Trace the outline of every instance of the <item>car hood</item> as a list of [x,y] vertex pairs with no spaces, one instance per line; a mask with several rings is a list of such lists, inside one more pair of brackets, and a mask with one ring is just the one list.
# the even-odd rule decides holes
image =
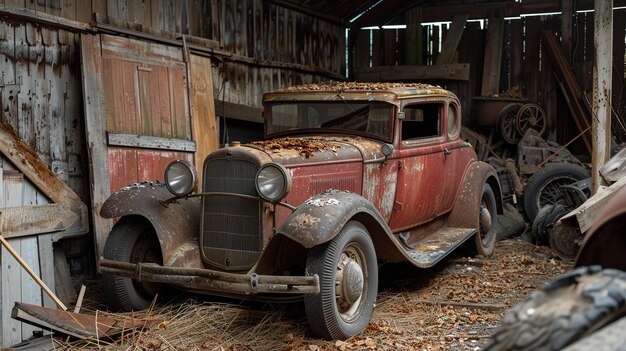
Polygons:
[[359,137],[349,136],[308,136],[306,137],[295,137],[277,138],[252,142],[243,146],[263,151],[269,155],[274,162],[280,163],[288,167],[305,164],[356,161],[361,161],[365,162],[370,161],[384,160],[384,156],[380,150],[383,142]]

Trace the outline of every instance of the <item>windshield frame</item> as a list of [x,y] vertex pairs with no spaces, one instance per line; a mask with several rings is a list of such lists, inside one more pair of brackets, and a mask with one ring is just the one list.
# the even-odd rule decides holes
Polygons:
[[[269,101],[264,104],[265,138],[294,135],[309,134],[337,134],[361,136],[386,142],[392,142],[394,137],[396,124],[396,117],[398,106],[387,101],[375,100],[340,100],[293,100],[287,101],[283,100],[275,101]],[[374,133],[352,129],[340,128],[329,126],[322,126],[334,120],[329,120],[322,122],[320,127],[300,127],[292,129],[270,132],[272,117],[272,107],[279,105],[323,105],[321,104],[334,105],[347,105],[352,111],[352,112],[334,119],[341,119],[347,117],[353,113],[359,113],[358,105],[369,105],[367,106],[361,106],[361,109],[375,104],[389,108],[388,123],[388,132],[386,136]]]

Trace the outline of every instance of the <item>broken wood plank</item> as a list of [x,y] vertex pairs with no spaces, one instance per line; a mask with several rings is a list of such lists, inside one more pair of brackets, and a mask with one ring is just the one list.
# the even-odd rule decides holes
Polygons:
[[431,80],[469,80],[469,73],[470,69],[469,64],[463,63],[459,64],[435,65],[429,66],[417,65],[382,66],[376,67],[362,68],[356,71],[356,80],[366,82],[393,81]]
[[467,21],[468,17],[467,13],[463,14],[459,14],[455,15],[452,21],[451,27],[447,34],[446,38],[442,45],[442,49],[438,56],[435,64],[438,65],[449,64],[453,63],[453,59],[456,52],[464,31],[465,25]]
[[54,202],[72,204],[76,206],[82,205],[80,198],[59,177],[58,178],[29,146],[10,130],[4,126],[0,126],[0,152],[7,158],[32,182],[47,196]]
[[80,220],[79,215],[72,210],[72,205],[65,203],[38,205],[4,208],[0,209],[0,216],[2,223],[0,230],[5,238],[13,238],[45,233],[57,232],[67,229]]
[[46,329],[83,339],[88,338],[93,338],[110,337],[123,332],[127,332],[133,329],[148,329],[157,326],[162,323],[162,320],[156,319],[148,319],[126,318],[122,317],[116,319],[100,315],[89,315],[54,309],[18,302],[16,302],[12,312],[12,318]]
[[622,178],[617,182],[608,187],[600,187],[597,192],[580,206],[561,218],[562,223],[570,227],[579,227],[581,233],[585,233],[595,222],[598,216],[605,206],[618,190],[625,186],[626,186],[626,178]]

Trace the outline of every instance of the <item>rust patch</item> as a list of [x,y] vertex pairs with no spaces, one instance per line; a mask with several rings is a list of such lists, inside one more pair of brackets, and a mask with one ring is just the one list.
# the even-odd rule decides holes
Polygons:
[[306,213],[301,213],[296,216],[291,224],[292,227],[303,227],[310,228],[315,226],[319,224],[321,220],[318,218]]
[[279,152],[286,149],[294,150],[306,158],[308,158],[312,156],[314,152],[325,151],[329,151],[336,152],[339,146],[323,142],[294,138],[281,138],[275,139],[251,142],[249,145],[256,146],[264,150],[267,150],[275,152]]

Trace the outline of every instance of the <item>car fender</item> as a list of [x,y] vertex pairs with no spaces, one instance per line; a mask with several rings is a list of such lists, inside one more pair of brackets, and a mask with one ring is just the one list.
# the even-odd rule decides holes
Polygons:
[[478,226],[480,203],[484,184],[488,183],[491,187],[496,198],[497,208],[499,214],[503,213],[503,208],[501,190],[498,176],[493,167],[486,163],[479,161],[474,161],[467,166],[463,181],[460,186],[449,218],[449,225],[453,227],[470,228],[477,228]]
[[278,229],[277,234],[281,234],[308,249],[327,242],[336,236],[350,219],[355,219],[365,223],[371,236],[382,231],[386,232],[386,236],[390,238],[393,234],[381,215],[371,203],[361,196],[355,193],[336,190],[330,190],[314,196],[310,198],[297,208]]
[[193,198],[179,199],[166,205],[161,202],[173,196],[162,182],[143,182],[125,187],[111,195],[105,202],[100,211],[100,215],[105,218],[140,216],[146,218],[155,229],[160,245],[164,263],[167,264],[172,258],[177,247],[191,240],[197,239],[200,225],[200,198]]

